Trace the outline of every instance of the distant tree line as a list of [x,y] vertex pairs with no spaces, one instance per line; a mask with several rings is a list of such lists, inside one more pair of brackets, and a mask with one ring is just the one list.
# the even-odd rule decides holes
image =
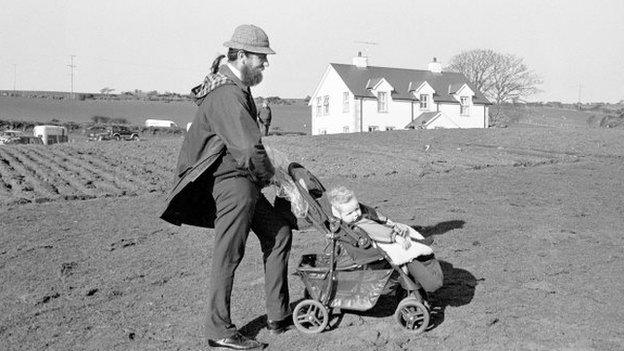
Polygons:
[[124,118],[113,118],[105,116],[96,115],[91,117],[91,121],[95,124],[122,124],[126,125],[130,123]]
[[166,128],[150,127],[131,125],[124,119],[116,119],[103,116],[93,116],[91,121],[87,122],[60,121],[57,119],[53,119],[49,121],[30,121],[4,120],[0,119],[0,131],[7,130],[19,130],[25,132],[31,132],[36,125],[54,125],[66,127],[69,132],[86,132],[90,127],[105,126],[115,124],[122,124],[126,125],[131,129],[138,131],[142,134],[157,135],[179,135],[185,132],[185,128]]
[[56,119],[51,120],[46,122],[36,121],[28,121],[8,120],[4,120],[0,119],[0,130],[10,129],[15,130],[28,131],[32,130],[35,126],[40,125],[55,125],[62,126],[66,127],[68,131],[75,131],[84,128],[84,124],[79,123],[71,121],[64,121],[62,122]]
[[262,97],[260,96],[255,98],[256,104],[259,104],[263,102],[263,101],[267,101],[269,105],[290,105],[294,103],[294,102],[299,99],[283,99],[277,96]]

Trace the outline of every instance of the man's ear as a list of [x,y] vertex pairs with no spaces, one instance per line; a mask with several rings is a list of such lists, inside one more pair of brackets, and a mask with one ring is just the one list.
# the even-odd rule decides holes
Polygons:
[[239,50],[237,53],[237,58],[241,63],[245,63],[244,59],[245,61],[247,57],[247,56],[243,50]]

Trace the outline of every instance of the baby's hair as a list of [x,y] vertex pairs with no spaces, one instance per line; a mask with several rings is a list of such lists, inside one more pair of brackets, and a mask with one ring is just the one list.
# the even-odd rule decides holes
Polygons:
[[327,191],[327,195],[329,202],[333,205],[339,205],[344,204],[348,202],[352,199],[356,198],[354,192],[344,186],[340,186]]

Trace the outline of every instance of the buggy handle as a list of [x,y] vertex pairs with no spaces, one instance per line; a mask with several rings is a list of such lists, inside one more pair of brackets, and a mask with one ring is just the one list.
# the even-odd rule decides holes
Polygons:
[[330,230],[332,234],[334,234],[340,230],[340,220],[338,219],[333,218],[329,218],[329,230]]

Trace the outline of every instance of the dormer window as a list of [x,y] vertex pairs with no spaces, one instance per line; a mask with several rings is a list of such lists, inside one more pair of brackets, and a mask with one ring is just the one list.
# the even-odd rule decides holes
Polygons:
[[428,99],[429,95],[427,94],[420,94],[420,108],[424,110],[427,110],[428,108]]
[[387,96],[387,92],[379,92],[377,98],[378,96],[378,112],[383,113],[388,112],[388,105]]
[[470,97],[466,96],[461,96],[460,99],[460,115],[464,115],[465,116],[470,115]]

